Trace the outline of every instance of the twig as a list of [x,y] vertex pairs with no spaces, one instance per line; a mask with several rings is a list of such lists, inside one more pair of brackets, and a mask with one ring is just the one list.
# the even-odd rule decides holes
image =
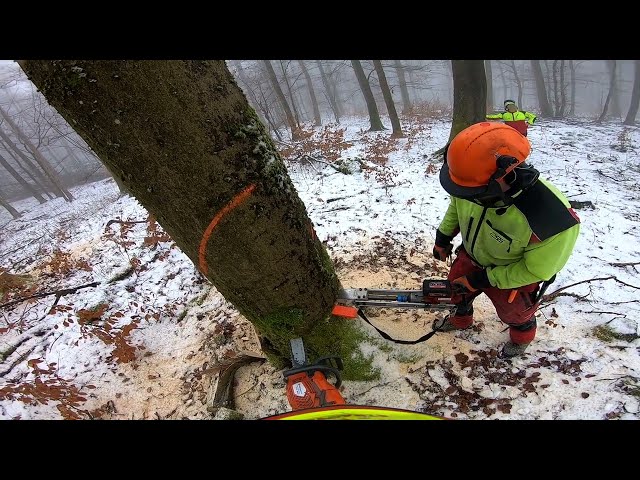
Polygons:
[[609,265],[620,267],[629,266],[640,265],[640,261],[636,261],[638,262],[619,262],[609,263]]
[[561,294],[559,292],[580,284],[589,283],[596,281],[600,281],[613,280],[626,286],[636,289],[640,290],[640,287],[635,286],[627,283],[620,280],[614,276],[610,276],[608,277],[602,277],[594,278],[577,282],[560,288],[549,294],[543,297],[543,301],[547,302],[555,298]]
[[[81,289],[87,288],[94,287],[100,284],[100,282],[95,282],[83,285],[76,287],[54,291],[48,292],[44,292],[32,295],[28,297],[20,298],[0,305],[0,308],[4,308],[32,299],[45,297],[51,295],[56,295],[60,297],[69,294],[74,293]],[[58,298],[54,304],[54,307],[57,302]]]
[[582,311],[580,312],[589,314],[592,313],[603,314],[607,314],[620,315],[624,317],[626,317],[626,315],[618,312],[600,311]]
[[326,213],[343,210],[347,210],[351,208],[352,207],[345,206],[341,206],[343,207],[337,207],[333,209],[325,210],[324,210],[319,213]]
[[147,223],[147,220],[137,221],[127,221],[115,220],[111,219],[113,220],[109,220],[105,226],[105,232],[111,224],[115,223],[119,223],[125,225],[137,224],[142,223]]
[[596,170],[599,174],[605,177],[613,180],[617,182],[619,180],[615,178],[607,175],[602,172],[603,171],[599,170],[600,169]]

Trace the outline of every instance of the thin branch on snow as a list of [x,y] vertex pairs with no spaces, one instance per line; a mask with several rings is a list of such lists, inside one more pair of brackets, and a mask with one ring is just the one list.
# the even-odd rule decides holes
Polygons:
[[[629,284],[620,280],[614,276],[610,276],[608,277],[604,277],[594,278],[577,282],[560,288],[549,294],[544,296],[543,299],[544,302],[548,302],[561,295],[560,292],[577,285],[586,283],[590,283],[596,281],[600,281],[613,280],[619,283],[632,288],[640,290],[640,287]],[[576,296],[574,294],[570,296]]]
[[[101,282],[94,282],[92,283],[83,285],[76,287],[54,291],[38,293],[30,296],[17,299],[0,305],[0,308],[5,308],[13,305],[18,304],[31,299],[40,298],[52,295],[55,295],[60,297],[69,294],[74,293],[81,289],[93,287],[98,286]],[[59,297],[54,304],[51,308],[53,308],[59,299]]]

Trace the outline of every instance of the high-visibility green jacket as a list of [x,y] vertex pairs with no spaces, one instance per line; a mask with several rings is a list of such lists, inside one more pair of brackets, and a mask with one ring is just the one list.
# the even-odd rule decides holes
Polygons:
[[562,193],[547,180],[539,179],[534,185],[514,197],[514,203],[506,207],[484,207],[473,202],[452,196],[446,213],[438,229],[451,238],[461,233],[463,247],[476,263],[484,267],[491,285],[501,289],[511,289],[549,279],[563,268],[571,255],[579,233],[579,219]]
[[498,119],[503,120],[505,124],[510,125],[521,133],[526,136],[528,127],[527,123],[532,126],[537,118],[536,114],[524,111],[517,111],[512,113],[507,111],[503,112],[485,115],[487,119],[498,120]]

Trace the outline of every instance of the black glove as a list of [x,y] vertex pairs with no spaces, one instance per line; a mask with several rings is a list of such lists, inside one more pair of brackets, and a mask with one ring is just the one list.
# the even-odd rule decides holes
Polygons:
[[453,248],[453,244],[451,242],[453,237],[444,234],[437,228],[436,233],[435,245],[433,249],[433,255],[437,260],[444,261],[450,256]]

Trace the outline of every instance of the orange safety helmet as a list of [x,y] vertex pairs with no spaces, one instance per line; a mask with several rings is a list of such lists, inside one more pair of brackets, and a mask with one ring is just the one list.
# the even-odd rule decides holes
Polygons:
[[478,195],[485,194],[490,187],[499,187],[491,185],[496,180],[503,177],[525,161],[531,150],[531,146],[528,140],[514,128],[502,123],[492,122],[480,122],[467,127],[457,134],[449,144],[445,153],[446,159],[440,172],[440,181],[444,189],[451,195],[464,198],[472,198]]

